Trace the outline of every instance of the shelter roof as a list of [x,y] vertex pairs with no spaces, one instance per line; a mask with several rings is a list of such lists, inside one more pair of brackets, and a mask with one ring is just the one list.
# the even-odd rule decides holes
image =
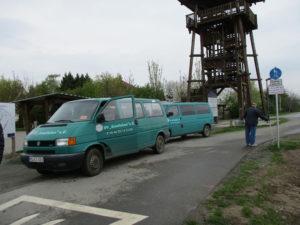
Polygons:
[[76,100],[81,99],[86,99],[89,97],[77,96],[79,95],[74,95],[63,93],[50,93],[52,94],[48,94],[32,97],[23,99],[15,101],[13,102],[16,103],[29,103],[45,101],[47,99],[58,99],[68,101]]

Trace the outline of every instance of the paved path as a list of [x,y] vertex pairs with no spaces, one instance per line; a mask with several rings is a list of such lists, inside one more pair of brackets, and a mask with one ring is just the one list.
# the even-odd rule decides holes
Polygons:
[[[17,162],[8,162],[0,166],[0,224],[24,224],[28,225],[39,224],[73,224],[128,225],[132,224],[143,225],[181,225],[186,217],[213,189],[240,160],[250,150],[244,147],[244,132],[236,132],[213,136],[209,138],[203,138],[199,136],[192,136],[184,140],[179,139],[173,140],[168,144],[165,153],[161,155],[155,155],[146,150],[141,153],[112,160],[106,163],[104,171],[98,176],[90,178],[84,177],[76,172],[48,177],[42,177],[34,171],[27,169]],[[283,125],[281,130],[282,134],[300,133],[300,114],[293,114],[290,118],[290,122]],[[258,129],[258,144],[271,139],[270,128]]]

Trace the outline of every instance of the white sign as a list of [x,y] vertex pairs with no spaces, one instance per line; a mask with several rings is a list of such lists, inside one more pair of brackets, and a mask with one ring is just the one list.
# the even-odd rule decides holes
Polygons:
[[208,101],[208,103],[212,111],[213,115],[213,117],[218,117],[218,102],[217,98],[210,98],[209,96]]
[[274,80],[271,79],[270,82],[269,91],[269,95],[284,94],[285,92],[285,91],[284,87],[282,83],[282,79]]
[[282,79],[274,80],[271,79],[270,82],[270,86],[283,86]]
[[15,104],[13,103],[0,103],[0,122],[3,128],[5,137],[7,137],[7,135],[13,135],[16,133],[15,122]]

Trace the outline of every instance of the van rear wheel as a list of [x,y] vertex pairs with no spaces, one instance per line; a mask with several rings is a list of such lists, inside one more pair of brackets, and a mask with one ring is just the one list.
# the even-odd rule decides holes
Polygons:
[[209,125],[205,125],[203,131],[202,130],[202,135],[205,137],[209,137],[211,133],[211,127]]
[[104,159],[102,154],[101,153],[98,149],[90,149],[86,154],[82,168],[83,173],[88,176],[94,176],[98,175],[101,171],[103,167],[104,163]]
[[155,146],[153,148],[154,153],[156,154],[160,154],[164,151],[165,147],[165,139],[163,135],[158,135],[156,141]]

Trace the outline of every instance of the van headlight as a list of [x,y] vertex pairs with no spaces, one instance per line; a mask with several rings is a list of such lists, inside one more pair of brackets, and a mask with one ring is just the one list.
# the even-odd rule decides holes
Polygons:
[[24,140],[23,146],[26,147],[28,147],[28,141],[26,140]]
[[74,137],[68,137],[70,138],[56,139],[56,146],[71,146],[76,145],[76,138]]

